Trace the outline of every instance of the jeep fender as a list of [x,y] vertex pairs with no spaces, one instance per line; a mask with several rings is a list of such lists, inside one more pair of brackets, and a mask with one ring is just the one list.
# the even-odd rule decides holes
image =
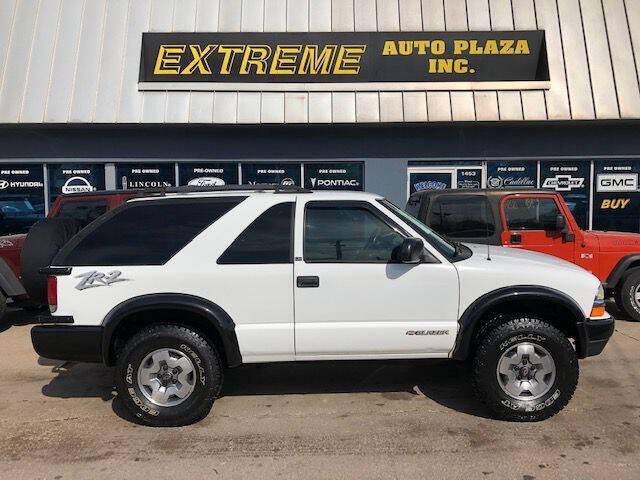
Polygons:
[[0,291],[8,298],[22,297],[26,296],[26,292],[20,281],[16,276],[13,270],[9,266],[4,259],[0,258]]
[[630,254],[620,259],[616,265],[612,270],[606,280],[603,284],[604,288],[608,289],[612,289],[616,287],[619,282],[626,271],[633,266],[634,263],[640,266],[640,254]]
[[152,294],[131,298],[119,304],[110,311],[103,320],[102,352],[103,362],[107,365],[112,365],[115,359],[111,347],[114,334],[117,328],[126,317],[132,314],[150,310],[172,309],[188,311],[197,314],[203,318],[203,329],[213,329],[217,334],[223,347],[228,366],[233,367],[240,365],[242,360],[235,331],[235,324],[227,313],[219,305],[200,297],[184,294],[168,293],[166,294]]
[[451,357],[458,360],[464,360],[468,358],[474,337],[477,328],[485,315],[492,310],[499,309],[501,305],[534,301],[539,304],[552,305],[570,313],[571,318],[565,319],[576,324],[586,321],[584,313],[574,300],[562,292],[548,287],[523,285],[500,288],[485,294],[474,301],[463,313],[459,321],[459,330]]

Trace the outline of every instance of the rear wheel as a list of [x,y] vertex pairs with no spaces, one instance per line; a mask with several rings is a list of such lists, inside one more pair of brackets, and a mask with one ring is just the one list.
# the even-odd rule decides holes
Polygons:
[[629,271],[624,275],[616,292],[615,300],[617,305],[626,315],[628,319],[635,321],[640,321],[640,268],[636,268]]
[[474,389],[479,398],[500,418],[518,421],[534,421],[546,419],[554,415],[564,408],[572,397],[577,385],[579,373],[577,356],[571,344],[564,334],[551,325],[539,319],[524,315],[517,315],[505,320],[506,322],[492,329],[481,339],[473,360],[473,379]]
[[124,405],[144,424],[151,426],[180,426],[192,424],[207,416],[222,386],[222,370],[219,357],[213,345],[209,344],[199,333],[181,326],[164,324],[150,327],[140,332],[128,341],[118,359],[116,382],[118,394]]

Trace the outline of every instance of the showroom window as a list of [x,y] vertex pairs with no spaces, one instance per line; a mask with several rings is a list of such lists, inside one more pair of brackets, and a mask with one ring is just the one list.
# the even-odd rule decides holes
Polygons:
[[292,249],[293,201],[272,206],[251,223],[236,239],[218,259],[218,264],[275,264],[292,263]]
[[99,221],[88,227],[86,232],[65,246],[55,260],[55,265],[74,266],[150,265],[161,265],[165,263],[204,230],[242,201],[246,197],[226,197],[220,198],[161,200],[132,202],[105,215]]
[[495,232],[494,222],[488,200],[483,196],[472,196],[452,197],[442,196],[435,200],[431,211],[430,226],[440,233],[453,238],[466,238],[470,237],[485,238],[492,236]]
[[308,202],[305,214],[304,241],[304,257],[306,262],[349,263],[385,263],[391,261],[395,258],[395,253],[404,240],[404,236],[367,207],[347,202],[332,205],[327,202]]
[[507,223],[508,230],[525,230],[556,231],[556,220],[560,212],[554,198],[536,198],[526,197],[524,198],[513,198],[507,199],[504,203],[504,210]]

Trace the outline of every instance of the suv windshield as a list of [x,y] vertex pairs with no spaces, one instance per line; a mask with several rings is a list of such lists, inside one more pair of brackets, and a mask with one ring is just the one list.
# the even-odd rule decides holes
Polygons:
[[386,199],[381,199],[380,203],[408,224],[414,229],[430,244],[443,255],[449,259],[454,259],[459,251],[458,247],[444,238],[412,215],[404,211]]

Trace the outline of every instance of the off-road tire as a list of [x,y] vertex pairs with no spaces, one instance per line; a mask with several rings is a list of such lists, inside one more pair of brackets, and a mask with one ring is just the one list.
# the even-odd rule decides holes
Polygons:
[[628,320],[636,321],[640,321],[640,306],[635,300],[636,291],[640,285],[640,268],[634,268],[625,273],[620,282],[616,290],[615,299],[617,307],[625,314]]
[[21,270],[22,282],[31,302],[35,306],[47,304],[47,283],[46,276],[39,273],[40,269],[50,266],[53,259],[62,247],[81,229],[81,225],[77,220],[66,218],[45,218],[32,226],[26,238],[21,254]]
[[[472,381],[475,394],[498,418],[513,421],[541,421],[554,415],[565,407],[573,395],[577,386],[579,374],[578,360],[575,350],[565,335],[555,327],[542,320],[525,314],[504,316],[503,323],[491,329],[480,341],[475,350],[472,363]],[[507,394],[499,384],[497,376],[498,361],[514,345],[525,342],[542,347],[548,351],[555,364],[555,378],[548,391],[539,398],[531,400],[519,400]]]
[[[203,335],[189,328],[172,324],[160,324],[143,329],[127,341],[123,349],[118,355],[116,374],[116,387],[119,400],[142,424],[155,427],[168,427],[189,425],[198,422],[208,415],[216,398],[219,394],[223,383],[223,376],[220,358],[214,346],[207,341]],[[167,407],[156,405],[143,394],[137,380],[138,371],[144,358],[154,350],[168,348],[178,350],[190,357],[195,367],[196,376],[195,387],[191,394],[179,405]]]

